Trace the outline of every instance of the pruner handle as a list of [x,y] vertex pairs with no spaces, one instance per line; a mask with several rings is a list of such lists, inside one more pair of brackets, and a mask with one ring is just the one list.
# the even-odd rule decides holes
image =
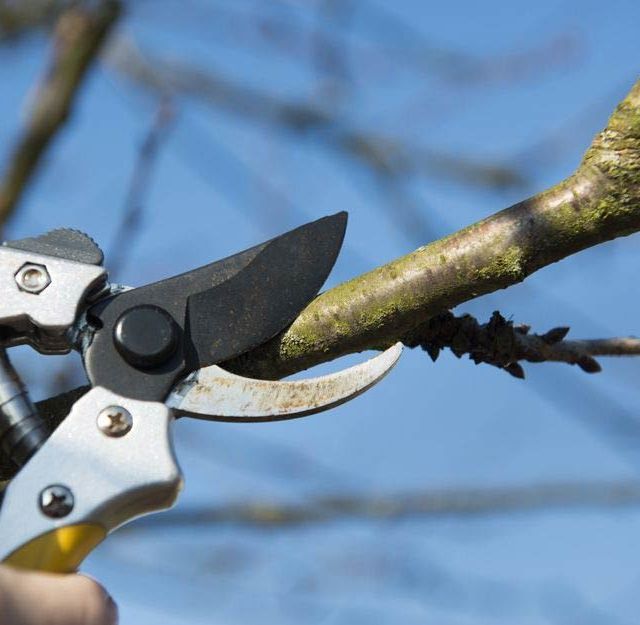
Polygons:
[[83,523],[58,528],[41,535],[21,546],[4,560],[4,563],[17,568],[56,573],[70,573],[76,571],[87,556],[107,535],[106,529],[97,524]]
[[162,403],[133,400],[95,386],[75,403],[70,413],[49,438],[6,487],[0,511],[0,561],[16,567],[49,572],[71,572],[77,570],[84,559],[113,530],[136,517],[170,507],[174,502],[182,486],[182,477],[173,452],[170,429],[174,419],[172,410]]

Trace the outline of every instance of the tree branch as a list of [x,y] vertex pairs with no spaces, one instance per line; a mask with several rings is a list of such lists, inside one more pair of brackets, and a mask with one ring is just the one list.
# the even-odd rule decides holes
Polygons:
[[548,190],[361,276],[340,285],[316,298],[287,330],[263,346],[227,364],[234,372],[266,378],[278,378],[346,354],[389,345],[432,317],[471,299],[518,283],[539,269],[599,243],[630,234],[640,229],[640,81],[614,112],[606,129],[597,136],[574,174]]
[[80,87],[91,64],[120,12],[120,3],[115,0],[103,0],[94,9],[78,6],[65,11],[57,21],[53,38],[53,57],[43,79],[36,91],[23,134],[18,140],[9,159],[9,164],[0,182],[0,224],[5,224],[15,209],[50,142],[68,119]]

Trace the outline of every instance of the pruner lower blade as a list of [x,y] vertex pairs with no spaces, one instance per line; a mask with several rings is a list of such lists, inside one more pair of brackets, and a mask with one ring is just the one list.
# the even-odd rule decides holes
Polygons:
[[166,402],[177,414],[207,420],[248,422],[281,420],[301,417],[326,410],[346,402],[369,389],[384,377],[396,364],[402,352],[402,344],[398,343],[379,355],[365,362],[335,373],[313,378],[291,381],[271,381],[247,378],[229,372],[216,365],[203,368],[189,376],[176,387]]

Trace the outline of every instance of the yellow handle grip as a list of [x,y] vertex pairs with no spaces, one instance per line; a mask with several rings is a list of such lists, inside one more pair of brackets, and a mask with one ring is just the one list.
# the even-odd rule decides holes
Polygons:
[[41,535],[20,547],[5,559],[4,563],[19,568],[58,573],[68,573],[76,571],[83,560],[106,536],[106,531],[101,525],[85,523],[61,527]]

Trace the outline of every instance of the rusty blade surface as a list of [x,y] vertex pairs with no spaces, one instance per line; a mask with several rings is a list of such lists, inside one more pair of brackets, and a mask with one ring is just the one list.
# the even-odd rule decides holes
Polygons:
[[191,375],[178,385],[166,402],[177,411],[178,415],[216,421],[241,421],[248,422],[281,420],[301,417],[326,410],[346,402],[369,389],[384,377],[398,361],[402,351],[402,344],[398,343],[379,355],[365,362],[336,373],[310,379],[290,381],[271,381],[246,378],[230,373],[215,365],[204,368]]

